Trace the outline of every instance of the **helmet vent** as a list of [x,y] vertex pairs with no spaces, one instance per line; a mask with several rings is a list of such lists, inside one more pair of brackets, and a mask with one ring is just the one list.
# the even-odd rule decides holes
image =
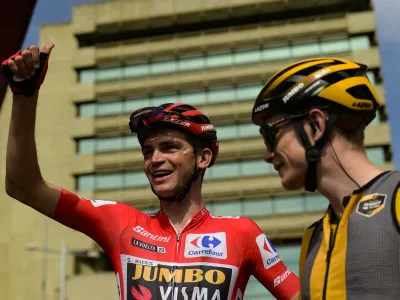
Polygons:
[[374,101],[375,98],[374,97],[367,86],[364,84],[360,85],[358,85],[350,88],[346,90],[347,92],[355,98],[360,99],[362,99]]

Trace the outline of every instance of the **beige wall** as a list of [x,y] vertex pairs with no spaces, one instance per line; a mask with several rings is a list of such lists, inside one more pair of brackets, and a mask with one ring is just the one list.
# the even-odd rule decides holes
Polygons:
[[84,275],[71,278],[68,282],[66,293],[68,296],[68,300],[118,300],[118,291],[116,283],[116,278],[113,272],[104,272],[104,273]]

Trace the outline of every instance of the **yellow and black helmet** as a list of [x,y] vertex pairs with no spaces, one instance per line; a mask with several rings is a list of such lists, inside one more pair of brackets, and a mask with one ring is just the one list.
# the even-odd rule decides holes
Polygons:
[[[305,190],[314,192],[317,188],[317,164],[320,160],[323,147],[329,139],[333,128],[337,122],[345,121],[347,128],[354,129],[362,125],[366,126],[375,118],[377,109],[380,104],[377,95],[366,74],[367,66],[344,59],[338,58],[314,58],[296,62],[277,72],[269,79],[257,97],[252,113],[252,122],[260,127],[260,132],[263,137],[269,151],[274,151],[276,139],[272,123],[268,123],[266,118],[279,114],[283,114],[283,119],[290,120],[301,141],[306,152],[306,159],[308,163],[305,179]],[[328,109],[329,117],[326,122],[326,129],[321,137],[315,144],[311,144],[310,140],[304,129],[304,119],[308,119],[309,123],[313,124],[308,115],[312,108]],[[347,117],[346,112],[356,112],[350,117],[356,121],[354,122]]]
[[296,62],[275,73],[267,82],[259,94],[255,103],[252,113],[252,119],[254,124],[261,126],[265,119],[278,113],[286,113],[290,114],[316,107],[322,104],[341,106],[353,111],[366,112],[364,123],[369,124],[375,116],[375,113],[380,104],[378,97],[366,74],[367,66],[344,59],[340,58],[313,58]]

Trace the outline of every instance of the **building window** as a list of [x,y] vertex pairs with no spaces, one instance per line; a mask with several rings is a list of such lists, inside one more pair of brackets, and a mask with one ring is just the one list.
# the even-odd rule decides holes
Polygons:
[[[134,171],[136,172],[116,173],[104,174],[82,175],[77,176],[77,187],[78,191],[98,190],[120,188],[136,187],[148,184],[148,180],[143,171]],[[262,160],[251,160],[247,161],[237,162],[218,163],[214,166],[206,171],[205,176],[205,180],[214,179],[221,179],[234,178],[259,175],[271,175],[276,173],[271,164],[267,164]],[[366,150],[369,158],[375,165],[380,165],[386,162],[385,151],[383,147],[373,147]],[[289,198],[285,201],[293,201],[292,205],[274,207],[275,211],[288,212],[289,207],[293,207],[297,205],[297,200]],[[304,203],[304,206],[309,206],[309,204]]]
[[177,99],[180,99],[175,102],[179,102],[186,103],[191,105],[195,105],[204,104],[207,100],[207,91],[199,90],[195,90],[197,91],[185,91],[183,92],[179,95],[177,95]]
[[378,165],[383,164],[386,162],[385,155],[385,151],[383,147],[375,147],[373,148],[368,148],[367,151],[367,155],[373,164]]
[[[129,135],[128,136],[98,137],[77,139],[77,145],[78,153],[81,154],[92,153],[111,152],[129,150],[140,149],[140,144],[138,143],[136,135]],[[252,124],[240,124],[220,126],[217,129],[218,133],[217,133],[219,141],[241,138],[259,137],[259,131],[258,127],[251,123]]]
[[251,100],[255,99],[263,87],[263,83],[254,83],[250,84],[244,84],[236,86],[225,86],[208,89],[183,91],[184,92],[177,91],[173,94],[165,94],[141,96],[136,98],[130,98],[118,101],[98,102],[83,103],[78,105],[78,111],[79,117],[104,116],[131,113],[137,109],[148,106],[157,106],[164,103],[176,103],[181,102],[194,105],[198,105],[210,103],[228,103],[234,101]]
[[352,37],[350,40],[350,46],[352,51],[366,50],[367,49],[371,48],[371,45],[370,40],[368,36],[355,36],[357,37]]
[[98,105],[96,107],[96,115],[98,116],[115,115],[122,114],[123,112],[123,106],[121,101],[115,101],[111,102],[104,102],[98,103]]
[[284,44],[279,46],[268,48],[263,49],[261,55],[264,61],[274,61],[287,59],[291,57],[291,50],[288,44]]
[[310,42],[312,43],[302,44],[297,44],[293,45],[292,50],[292,56],[296,58],[311,56],[315,56],[320,54],[321,52],[321,43],[315,42]]
[[247,50],[240,50],[236,51],[233,55],[234,59],[234,64],[238,65],[241,64],[249,64],[258,63],[262,61],[263,60],[262,55],[262,51],[259,49],[249,49]]
[[348,40],[344,39],[334,39],[336,40],[331,40],[323,41],[321,44],[321,50],[322,54],[336,53],[349,52],[350,50],[350,44]]
[[194,56],[176,58],[174,57],[167,58],[161,61],[148,61],[144,63],[114,67],[85,69],[79,71],[79,78],[80,82],[115,80],[126,78],[146,77],[150,75],[158,75],[179,72],[196,71],[204,69],[227,67],[242,64],[250,64],[259,63],[265,61],[274,61],[292,58],[297,58],[344,52],[364,50],[370,48],[371,44],[368,35],[343,38],[334,40],[317,40],[306,43],[296,43],[292,45],[285,43],[281,45],[262,49],[258,48],[248,49],[235,49],[229,52],[210,52],[200,56]]
[[256,217],[276,215],[324,211],[327,209],[329,203],[327,199],[321,195],[317,194],[318,195],[304,194],[306,195],[287,196],[283,196],[264,199],[257,199],[241,200],[225,202],[206,203],[206,206],[212,214],[219,216],[233,216]]
[[126,78],[145,77],[149,76],[150,68],[150,66],[146,63],[139,63],[141,64],[129,65],[125,66],[124,69],[123,77]]
[[188,56],[190,57],[182,57],[179,59],[178,60],[178,71],[181,72],[196,70],[203,69],[205,66],[205,59],[201,56],[196,56],[192,57]]
[[140,144],[138,143],[136,135],[132,135],[128,136],[107,137],[89,138],[77,139],[78,151],[79,154],[95,153],[108,152],[113,152],[127,150],[140,149]]
[[175,60],[155,61],[150,64],[150,75],[156,75],[169,73],[173,73],[178,71],[177,65],[177,61],[174,59]]
[[84,138],[86,139],[81,139],[77,140],[77,150],[79,154],[93,153],[96,152],[96,146],[95,148],[96,140],[93,138]]
[[211,89],[205,93],[207,102],[210,103],[220,103],[229,102],[235,99],[235,90],[234,88],[230,88],[223,87],[221,88],[217,88]]
[[[78,113],[79,117],[106,116],[124,114],[129,114],[137,109],[148,106],[156,106],[165,103],[176,103],[181,102],[193,105],[198,105],[224,103],[256,99],[263,86],[263,83],[250,83],[236,86],[224,86],[207,89],[198,90],[178,91],[173,94],[167,94],[140,96],[133,98],[128,98],[123,100],[103,102],[91,102],[78,104]],[[376,85],[377,81],[376,77],[373,71],[368,71],[367,75],[372,85]],[[375,124],[379,122],[379,116],[374,120]]]
[[100,68],[96,69],[95,81],[100,81],[115,80],[119,80],[123,78],[123,71],[124,67],[113,67],[109,68]]
[[214,68],[227,66],[234,65],[234,57],[233,53],[227,52],[228,53],[224,53],[212,54],[213,53],[208,54],[205,58],[205,63],[203,66],[204,69],[209,68]]
[[80,103],[76,106],[78,106],[78,117],[84,118],[87,117],[91,117],[96,115],[96,107],[98,104],[99,103],[92,102],[88,102],[86,103]]
[[84,69],[79,71],[79,81],[83,83],[86,82],[92,82],[96,81],[96,73],[97,69]]

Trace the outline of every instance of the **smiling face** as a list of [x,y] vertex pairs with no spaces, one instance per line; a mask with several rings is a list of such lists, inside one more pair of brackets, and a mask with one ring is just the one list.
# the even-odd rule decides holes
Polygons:
[[[274,129],[276,137],[275,149],[272,153],[267,150],[264,156],[265,161],[274,165],[274,167],[279,173],[283,187],[288,190],[299,189],[304,186],[305,178],[305,170],[307,170],[307,163],[304,148],[294,128],[291,124],[291,121],[285,121],[275,126]],[[274,118],[268,119],[267,122],[273,122],[282,118],[282,116],[274,116]]]
[[157,195],[163,197],[171,197],[181,190],[190,178],[194,169],[195,163],[194,149],[190,142],[188,135],[181,131],[169,128],[157,129],[152,131],[143,144],[142,151],[144,159],[144,171]]

